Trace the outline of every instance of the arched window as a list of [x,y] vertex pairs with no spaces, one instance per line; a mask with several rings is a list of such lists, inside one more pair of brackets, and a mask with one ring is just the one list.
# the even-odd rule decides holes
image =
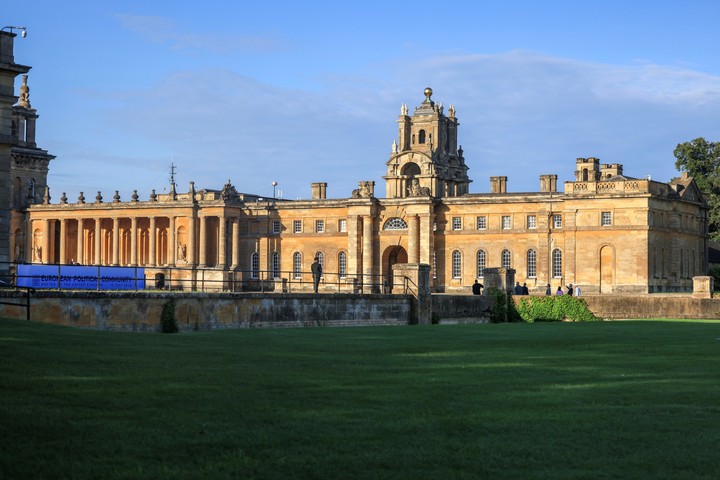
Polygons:
[[588,174],[588,169],[586,168],[582,170],[582,181],[587,182],[589,177]]
[[452,278],[457,279],[461,278],[462,274],[462,256],[460,251],[456,250],[452,252]]
[[254,252],[251,256],[251,278],[256,280],[259,276],[259,254],[258,252]]
[[562,252],[558,249],[554,249],[552,253],[552,272],[554,278],[562,278]]
[[485,251],[480,249],[477,253],[477,272],[476,276],[479,278],[484,277],[484,270],[486,267],[486,260],[487,256]]
[[395,217],[386,221],[384,225],[384,230],[403,230],[408,228],[407,223],[400,218]]
[[[323,274],[324,272],[324,254],[321,252],[316,252],[315,256],[318,260],[318,262],[323,269]],[[321,277],[325,276],[321,274]]]
[[339,278],[346,278],[347,274],[347,255],[346,253],[341,251],[338,256],[338,274]]
[[420,130],[418,136],[418,143],[420,144],[424,144],[426,140],[426,134],[425,130]]
[[273,278],[280,278],[280,260],[279,253],[277,252],[273,252],[272,257],[272,272]]
[[527,278],[533,278],[537,276],[536,266],[537,264],[537,255],[535,249],[530,249],[527,253]]
[[502,251],[501,256],[501,267],[506,269],[510,269],[511,267],[511,254],[509,250],[506,249]]
[[300,252],[295,252],[293,255],[293,278],[298,279],[302,278],[302,256]]

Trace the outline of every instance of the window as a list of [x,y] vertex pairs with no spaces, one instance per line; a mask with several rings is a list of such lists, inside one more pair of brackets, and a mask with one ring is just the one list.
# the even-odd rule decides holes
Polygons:
[[511,253],[506,249],[502,251],[501,256],[501,267],[506,269],[510,269],[511,267]]
[[432,258],[432,278],[435,279],[437,278],[437,256],[436,251],[433,251]]
[[347,274],[347,254],[344,252],[340,252],[338,256],[338,274],[339,278],[346,278]]
[[484,277],[484,270],[486,267],[486,258],[487,256],[485,251],[480,249],[477,253],[477,272],[476,276],[479,278]]
[[501,254],[500,255],[500,266],[503,268],[512,268],[512,255],[510,255],[510,250],[503,250]]
[[452,229],[455,230],[461,230],[462,228],[462,224],[461,217],[452,217]]
[[272,225],[272,233],[275,234],[280,234],[281,232],[281,222],[278,220],[273,220]]
[[341,232],[347,232],[347,220],[345,219],[340,219],[338,223],[338,231]]
[[601,212],[601,226],[608,226],[612,225],[612,219],[611,212]]
[[528,215],[527,218],[527,228],[530,229],[536,229],[537,227],[537,220],[536,215]]
[[408,228],[407,223],[400,218],[395,217],[390,219],[385,223],[384,228],[386,230],[399,230]]
[[562,253],[559,249],[555,249],[552,253],[552,272],[554,278],[562,278]]
[[534,249],[530,249],[527,253],[527,278],[536,278],[537,254]]
[[302,278],[302,256],[300,252],[295,252],[293,255],[293,278],[298,279]]
[[293,223],[293,232],[296,233],[302,233],[302,221],[300,220],[294,220]]
[[423,144],[425,143],[426,139],[426,134],[425,130],[420,130],[418,136],[418,143]]
[[452,254],[452,278],[457,279],[461,278],[462,266],[462,257],[460,251],[456,250]]
[[562,228],[562,215],[556,214],[554,214],[553,217],[553,224],[554,228]]
[[273,252],[272,257],[272,274],[274,279],[280,278],[280,268],[279,253],[277,252]]
[[316,252],[315,256],[318,260],[318,262],[323,269],[323,274],[321,274],[321,277],[325,276],[324,275],[324,254],[321,252]]
[[485,216],[478,216],[477,219],[477,229],[480,230],[485,230],[487,227],[487,221]]
[[324,227],[324,220],[316,220],[315,225],[315,229],[316,233],[323,233],[325,228]]
[[259,275],[259,254],[255,251],[251,256],[251,278],[253,279],[257,279]]
[[511,216],[502,216],[502,229],[511,229],[512,227]]

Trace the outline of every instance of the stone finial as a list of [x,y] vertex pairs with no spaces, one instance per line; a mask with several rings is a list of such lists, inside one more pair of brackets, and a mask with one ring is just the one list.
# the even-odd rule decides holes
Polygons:
[[394,138],[391,151],[395,154],[396,153],[398,153],[398,145],[395,139]]
[[113,203],[118,203],[120,202],[120,198],[119,191],[116,190],[114,195],[113,198]]
[[196,201],[195,196],[196,192],[195,189],[195,185],[194,181],[191,181],[190,184],[189,191],[190,199],[193,203]]
[[131,201],[134,202],[138,202],[139,198],[138,193],[137,195],[137,190],[134,190],[132,195],[131,197]]
[[464,152],[461,145],[460,145],[458,149],[458,156],[459,158],[463,158],[463,154]]
[[451,104],[449,107],[448,112],[448,114],[450,118],[454,118],[456,113],[454,105]]
[[51,199],[50,195],[49,186],[46,186],[45,189],[43,197],[43,204],[47,205],[48,204],[49,204]]
[[156,202],[157,200],[157,195],[154,188],[153,190],[152,188],[151,192],[150,197],[149,196],[151,202]]
[[17,105],[21,107],[27,108],[31,108],[29,97],[29,92],[30,90],[27,84],[28,75],[22,75],[23,82],[20,88],[19,100]]
[[78,203],[83,204],[85,203],[85,199],[84,194],[82,191],[79,194],[78,199]]
[[62,205],[67,204],[67,199],[66,192],[63,192],[60,201]]
[[96,196],[95,199],[95,203],[103,203],[103,198],[100,191],[98,191]]

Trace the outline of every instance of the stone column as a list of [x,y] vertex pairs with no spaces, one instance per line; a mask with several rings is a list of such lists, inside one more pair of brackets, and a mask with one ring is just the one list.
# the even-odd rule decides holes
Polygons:
[[76,259],[77,263],[82,264],[84,263],[84,231],[83,218],[78,218],[77,223],[78,221],[77,232],[77,244]]
[[227,264],[226,245],[227,247],[226,234],[226,224],[227,220],[225,216],[220,216],[219,220],[218,249],[218,263],[220,267],[225,268]]
[[60,243],[59,247],[60,249],[59,256],[59,260],[60,264],[65,264],[67,260],[66,259],[66,246],[67,224],[67,219],[60,219]]
[[130,263],[133,266],[137,266],[138,263],[137,258],[137,239],[138,235],[137,228],[137,218],[132,216],[131,221],[131,226],[130,235],[131,237],[130,258],[131,256]]
[[373,276],[373,260],[374,256],[373,251],[373,220],[372,216],[365,216],[363,219],[363,276],[362,281],[364,293],[372,293],[373,290],[372,283],[379,283],[379,279],[375,279]]
[[119,239],[120,235],[119,224],[119,218],[113,218],[113,232],[112,255],[112,265],[118,266],[119,262]]
[[95,218],[94,243],[94,265],[101,265],[101,222],[100,218]]
[[409,217],[408,242],[408,263],[414,264],[419,263],[419,218],[416,214]]
[[168,232],[168,244],[167,246],[168,250],[167,255],[168,261],[168,265],[175,266],[176,262],[177,242],[176,238],[175,225],[175,216],[169,216],[168,219],[169,223]]
[[348,216],[347,229],[347,242],[348,254],[347,263],[347,273],[348,277],[356,277],[361,270],[360,263],[361,252],[360,235],[360,221],[359,216],[355,215]]
[[42,248],[41,255],[41,263],[46,264],[51,263],[50,258],[50,244],[51,246],[50,237],[50,220],[45,218],[42,222],[43,234],[43,241],[41,247]]
[[240,237],[239,222],[239,218],[232,218],[232,260],[231,269],[237,269],[239,265]]
[[156,266],[156,219],[153,215],[149,219],[149,243],[149,251],[148,262],[149,266]]
[[207,217],[203,215],[199,217],[200,221],[199,236],[199,266],[204,268],[207,264]]
[[189,217],[188,220],[189,225],[188,228],[188,242],[186,256],[188,265],[195,267],[197,263],[196,250],[196,218],[193,212],[193,216]]

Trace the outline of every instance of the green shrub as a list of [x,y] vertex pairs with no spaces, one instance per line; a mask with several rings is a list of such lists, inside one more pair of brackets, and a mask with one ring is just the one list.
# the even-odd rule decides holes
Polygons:
[[171,299],[164,304],[161,315],[161,329],[162,333],[178,333],[178,328],[175,313],[175,299]]
[[530,323],[537,321],[562,321],[566,320],[579,321],[595,321],[599,320],[589,309],[584,299],[567,295],[561,296],[525,297],[520,300],[516,306],[516,310],[522,321]]
[[490,286],[487,294],[494,298],[493,305],[490,314],[490,318],[493,323],[513,322],[521,320],[512,300],[508,294],[502,290]]

